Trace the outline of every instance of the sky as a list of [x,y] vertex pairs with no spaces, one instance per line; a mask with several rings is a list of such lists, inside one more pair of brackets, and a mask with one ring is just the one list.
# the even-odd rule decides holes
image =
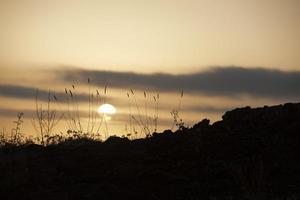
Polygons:
[[[87,93],[96,93],[96,89],[100,91],[101,96],[116,107],[117,113],[108,122],[110,134],[123,134],[125,125],[131,124],[129,115],[147,115],[155,117],[157,104],[158,125],[160,130],[172,127],[172,117],[170,113],[180,105],[180,117],[190,126],[204,118],[209,118],[213,121],[220,120],[223,113],[233,108],[249,105],[253,107],[300,101],[300,1],[296,0],[184,0],[108,0],[0,0],[0,127],[9,131],[13,126],[13,122],[17,112],[25,112],[23,131],[32,134],[32,118],[35,108],[35,88],[40,90],[40,104],[46,104],[48,90],[62,97],[62,107],[54,103],[52,108],[66,110],[65,88],[72,88],[75,84],[79,102],[79,109],[86,120],[89,107]],[[66,125],[63,121],[56,127],[56,131],[64,131]],[[160,93],[159,104],[152,99]],[[181,100],[181,90],[185,94]],[[135,96],[132,95],[130,89],[134,90]],[[103,94],[106,85],[107,93]],[[97,108],[96,102],[92,110]]]

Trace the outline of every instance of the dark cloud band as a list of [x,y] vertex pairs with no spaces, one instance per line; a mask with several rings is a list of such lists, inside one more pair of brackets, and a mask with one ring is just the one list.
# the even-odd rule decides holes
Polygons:
[[232,96],[249,95],[255,97],[280,98],[292,98],[300,96],[300,71],[292,71],[286,72],[278,70],[273,70],[261,68],[224,67],[222,68],[215,68],[206,71],[190,74],[175,75],[158,73],[156,74],[140,74],[128,72],[96,71],[98,70],[67,70],[63,71],[63,80],[71,82],[75,80],[82,83],[86,83],[88,78],[92,79],[91,83],[98,86],[107,85],[111,87],[124,88],[129,88],[165,91],[169,92],[182,90],[186,93],[200,94],[214,96]]
[[[68,98],[69,96],[69,101],[71,101],[71,97],[70,92],[71,91],[74,98],[77,102],[85,102],[85,103],[89,101],[89,95],[85,93],[82,93],[74,92],[74,90],[66,89],[66,91],[62,92],[47,90],[39,89],[32,87],[27,87],[15,85],[0,84],[0,95],[1,97],[5,97],[23,99],[27,99],[31,100],[36,98],[36,95],[38,95],[38,100],[41,101],[47,101],[49,96],[49,91],[50,93],[50,97],[51,101],[55,101],[55,97],[59,102],[64,103],[68,102]],[[105,97],[107,98],[105,99],[112,101],[112,98]],[[94,95],[96,95],[95,92]]]
[[[78,84],[86,84],[89,77],[92,84],[98,87],[103,87],[106,85],[110,87],[129,89],[130,88],[144,90],[156,90],[160,92],[180,92],[182,89],[185,93],[196,94],[211,96],[223,96],[236,98],[242,95],[248,95],[252,97],[261,97],[275,99],[283,99],[287,101],[299,100],[300,94],[300,71],[284,71],[258,68],[226,67],[220,68],[221,67],[196,73],[176,75],[159,73],[153,74],[142,74],[127,72],[97,71],[98,70],[68,69],[52,72],[63,75],[57,77],[72,84],[75,82]],[[35,98],[35,88],[12,85],[1,84],[0,87],[0,96],[27,99],[31,99]],[[41,100],[47,100],[48,90],[40,90],[39,93]],[[86,94],[77,94],[77,101],[87,101],[88,97]],[[56,92],[57,97],[63,97],[59,100],[66,98],[63,91],[61,92]]]

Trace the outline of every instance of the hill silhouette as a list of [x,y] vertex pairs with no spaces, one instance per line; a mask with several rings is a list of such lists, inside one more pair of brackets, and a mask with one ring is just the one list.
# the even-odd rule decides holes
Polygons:
[[300,162],[299,158],[300,146],[300,103],[295,104],[289,103],[288,104],[258,108],[245,107],[226,112],[220,121],[210,124],[209,119],[204,119],[190,128],[182,128],[174,132],[167,130],[162,133],[155,133],[149,138],[133,140],[125,138],[111,137],[105,142],[90,141],[85,143],[63,143],[45,147],[37,145],[31,145],[15,147],[2,147],[0,151],[0,189],[1,199],[123,199],[179,199],[189,200],[196,199],[300,199]]

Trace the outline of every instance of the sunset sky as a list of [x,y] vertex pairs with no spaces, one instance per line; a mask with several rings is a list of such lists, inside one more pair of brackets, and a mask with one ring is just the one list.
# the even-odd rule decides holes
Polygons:
[[[86,96],[89,91],[99,91],[104,98],[104,87],[107,86],[106,102],[115,106],[117,111],[108,122],[110,134],[124,134],[124,126],[129,123],[129,114],[138,114],[137,104],[141,114],[155,115],[155,105],[152,97],[160,94],[158,106],[158,122],[160,130],[172,127],[172,118],[170,112],[179,105],[181,91],[184,91],[180,115],[185,122],[190,126],[204,118],[209,118],[213,121],[219,120],[224,112],[236,107],[269,105],[300,101],[300,0],[294,0],[165,0],[32,0],[0,0],[0,128],[5,128],[9,133],[17,112],[25,112],[23,131],[29,135],[34,135],[31,121],[35,108],[35,88],[40,90],[40,103],[45,103],[45,97],[49,89],[63,99],[65,88],[70,88],[75,85],[83,118],[87,118],[88,104]],[[63,119],[55,131],[65,131],[66,127]],[[135,93],[135,97],[126,97],[131,88]],[[95,111],[100,104],[93,107]],[[148,94],[145,100],[144,91]],[[52,107],[59,109],[58,105]],[[66,108],[65,102],[62,107]],[[89,77],[91,82],[87,83]]]

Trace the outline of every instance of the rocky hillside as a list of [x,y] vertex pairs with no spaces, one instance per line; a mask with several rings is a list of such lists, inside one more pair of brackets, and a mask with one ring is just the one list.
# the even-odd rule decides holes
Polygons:
[[300,104],[286,104],[282,105],[252,109],[251,107],[239,108],[225,113],[222,120],[211,125],[206,118],[191,128],[183,128],[175,132],[167,130],[162,133],[155,133],[150,138],[131,141],[123,138],[111,137],[105,143],[91,141],[87,143],[61,144],[44,147],[36,145],[30,145],[18,147],[1,147],[0,152],[0,199],[112,199],[180,199],[184,200],[195,199],[300,199]]

